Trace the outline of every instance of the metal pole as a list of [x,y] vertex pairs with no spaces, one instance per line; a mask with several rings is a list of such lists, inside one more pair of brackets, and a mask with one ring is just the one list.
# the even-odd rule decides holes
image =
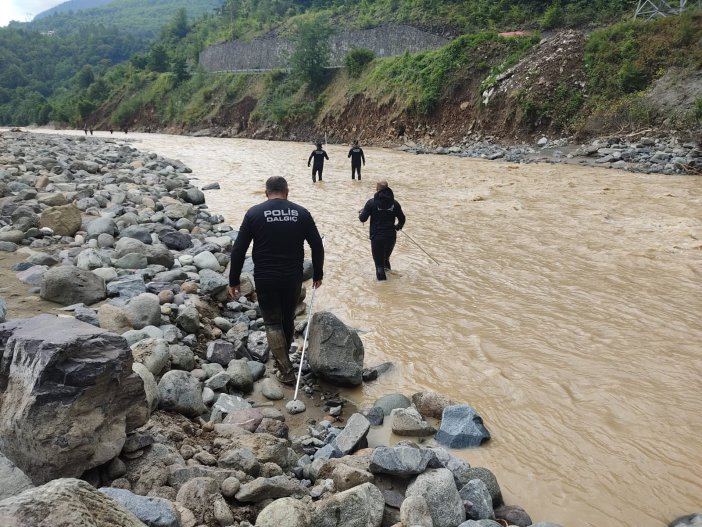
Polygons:
[[425,250],[408,234],[403,230],[401,230],[402,234],[403,232],[407,238],[411,241],[435,263],[435,264],[440,265],[438,261],[435,259]]
[[306,327],[298,372],[293,400],[297,400],[298,393],[301,376],[302,369],[308,338],[309,330],[311,322],[312,312],[312,308],[316,291],[316,287],[313,287],[310,302],[308,318]]

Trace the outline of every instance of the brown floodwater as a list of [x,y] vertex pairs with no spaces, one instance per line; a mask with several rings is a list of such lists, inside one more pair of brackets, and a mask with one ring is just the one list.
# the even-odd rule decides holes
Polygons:
[[[676,516],[702,510],[702,177],[639,174],[569,165],[523,165],[430,155],[419,156],[386,149],[364,148],[367,160],[362,182],[351,181],[347,145],[330,145],[323,183],[312,184],[306,162],[313,144],[141,134],[128,134],[138,148],[181,160],[192,168],[196,186],[218,181],[222,190],[205,192],[208,205],[237,229],[246,209],[262,200],[265,178],[279,174],[289,179],[290,199],[310,209],[326,241],[325,278],[313,308],[329,310],[361,332],[367,366],[391,360],[395,371],[346,395],[361,404],[388,393],[434,390],[477,408],[493,438],[481,448],[457,452],[472,465],[488,467],[496,474],[507,503],[523,505],[535,521],[551,520],[569,527],[601,526],[661,527]],[[377,179],[387,179],[407,216],[406,232],[399,235],[388,282],[375,281],[366,227],[357,220],[358,211],[373,193]]]

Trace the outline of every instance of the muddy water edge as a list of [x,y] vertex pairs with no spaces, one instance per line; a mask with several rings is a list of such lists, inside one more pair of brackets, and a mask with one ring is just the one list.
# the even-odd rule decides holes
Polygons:
[[[323,183],[313,184],[306,163],[313,144],[129,133],[111,138],[131,140],[136,148],[179,159],[192,168],[197,186],[218,181],[222,189],[206,192],[208,206],[237,228],[246,209],[263,199],[264,179],[277,174],[289,179],[290,199],[310,209],[326,239],[325,279],[314,309],[328,309],[361,332],[368,366],[389,360],[396,365],[391,373],[345,396],[361,404],[385,394],[431,389],[476,407],[494,438],[482,448],[455,452],[472,465],[488,467],[496,474],[507,503],[523,505],[535,521],[552,520],[569,527],[601,526],[661,526],[680,514],[702,511],[702,344],[702,177],[649,175],[567,165],[520,165],[443,156],[418,156],[385,149],[364,148],[367,160],[362,181],[351,181],[348,145],[329,145]],[[386,178],[407,215],[406,235],[400,232],[388,282],[375,281],[367,228],[357,221],[358,211],[373,194],[376,180]]]

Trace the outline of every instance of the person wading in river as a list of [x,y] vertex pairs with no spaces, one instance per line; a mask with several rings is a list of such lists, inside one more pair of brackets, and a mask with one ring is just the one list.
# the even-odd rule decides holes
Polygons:
[[322,143],[316,143],[316,148],[310,155],[308,159],[308,167],[310,166],[310,162],[314,159],[312,166],[312,175],[313,183],[316,182],[316,176],[318,173],[319,181],[322,181],[322,177],[324,164],[325,159],[330,160],[326,152],[322,147]]
[[397,232],[403,228],[406,218],[399,203],[395,200],[393,192],[389,187],[387,181],[378,181],[376,188],[376,192],[373,198],[367,201],[363,209],[359,212],[359,220],[364,223],[370,216],[370,234],[372,254],[376,270],[376,276],[378,280],[386,280],[386,274],[391,268],[389,259],[393,251],[396,241]]
[[245,215],[231,253],[229,281],[229,296],[237,300],[240,294],[240,275],[249,245],[253,241],[252,255],[257,296],[265,324],[268,343],[277,365],[279,380],[287,384],[295,383],[295,375],[288,354],[294,335],[295,308],[300,296],[303,272],[304,240],[308,243],[312,251],[313,273],[313,288],[322,286],[324,254],[323,243],[314,221],[308,210],[288,200],[288,183],[282,176],[272,176],[266,182],[266,201],[249,209]]
[[361,161],[365,166],[365,157],[362,149],[358,144],[357,140],[353,142],[352,147],[349,152],[347,157],[351,158],[352,180],[355,179],[356,172],[358,175],[358,180],[361,181]]

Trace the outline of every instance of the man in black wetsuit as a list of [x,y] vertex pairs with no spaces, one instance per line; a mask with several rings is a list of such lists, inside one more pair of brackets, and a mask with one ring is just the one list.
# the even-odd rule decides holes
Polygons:
[[357,140],[353,142],[352,147],[349,152],[347,157],[351,158],[352,179],[355,179],[356,171],[358,174],[358,180],[361,181],[361,161],[365,166],[365,157],[362,149],[358,144]]
[[391,269],[389,260],[396,242],[396,231],[401,230],[405,223],[406,219],[400,205],[394,198],[394,194],[388,185],[387,181],[379,181],[376,187],[377,192],[372,199],[368,200],[364,207],[359,213],[359,220],[364,223],[370,216],[370,234],[372,254],[376,269],[376,276],[378,280],[386,280],[386,271]]
[[319,181],[322,181],[322,177],[324,164],[324,160],[329,158],[326,152],[322,148],[322,143],[316,143],[316,148],[310,155],[308,159],[308,167],[310,166],[310,162],[314,159],[312,167],[312,176],[313,182],[316,182],[316,175],[319,174]]
[[278,380],[290,384],[295,383],[295,376],[288,352],[293,341],[295,310],[300,295],[303,271],[304,241],[308,243],[312,251],[313,273],[313,288],[322,286],[324,253],[323,243],[311,214],[304,208],[288,200],[288,184],[282,176],[272,176],[266,182],[266,201],[249,209],[245,215],[232,250],[229,280],[229,295],[235,299],[239,298],[240,274],[249,245],[253,239],[252,257],[254,264],[254,276],[258,301],[265,323],[268,343],[278,368]]

